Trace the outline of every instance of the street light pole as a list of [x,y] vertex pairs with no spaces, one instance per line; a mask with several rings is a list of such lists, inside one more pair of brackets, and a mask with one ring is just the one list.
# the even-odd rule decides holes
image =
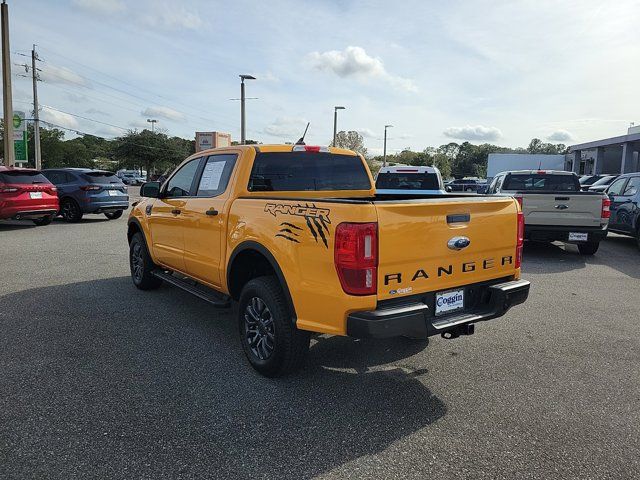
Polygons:
[[156,119],[147,119],[147,122],[151,123],[152,133],[156,132],[155,131],[155,124],[159,121]]
[[254,76],[245,74],[240,75],[241,81],[241,140],[240,144],[245,144],[246,138],[246,126],[245,103],[245,85],[244,80],[253,80],[257,79]]
[[393,127],[393,125],[385,125],[384,132],[384,138],[383,157],[383,167],[386,167],[386,157],[387,137],[387,129]]
[[336,147],[337,129],[337,111],[345,109],[345,107],[343,106],[335,106],[334,109],[334,115],[333,136],[333,146]]

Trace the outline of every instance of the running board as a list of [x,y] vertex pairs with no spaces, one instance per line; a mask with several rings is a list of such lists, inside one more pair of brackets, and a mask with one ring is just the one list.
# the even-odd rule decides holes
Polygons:
[[218,308],[226,308],[230,306],[230,297],[217,292],[209,288],[199,284],[193,280],[186,278],[179,278],[166,271],[158,270],[154,270],[150,273],[156,277],[181,289],[186,291]]

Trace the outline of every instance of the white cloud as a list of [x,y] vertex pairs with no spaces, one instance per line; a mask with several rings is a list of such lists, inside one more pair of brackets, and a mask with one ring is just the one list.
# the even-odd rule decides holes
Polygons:
[[154,2],[153,7],[148,9],[142,17],[142,21],[149,26],[169,30],[196,30],[204,25],[201,15],[187,10],[184,6],[178,7],[173,3],[162,3]]
[[110,126],[100,126],[96,131],[95,129],[95,134],[100,136],[115,137],[123,136],[126,132],[119,128]]
[[74,103],[81,103],[86,102],[90,99],[84,95],[76,93],[68,93],[64,95],[66,99]]
[[371,130],[367,128],[360,128],[362,129],[357,129],[356,131],[365,138],[372,138],[376,137],[376,133]]
[[270,71],[268,71],[263,73],[259,73],[255,75],[258,80],[266,82],[279,82],[280,80],[279,78]]
[[307,121],[305,119],[297,117],[278,117],[270,124],[264,128],[264,133],[277,137],[285,138],[292,141],[296,140],[304,133],[304,129],[306,126]]
[[311,52],[307,57],[309,63],[314,69],[331,72],[342,78],[353,77],[365,80],[370,79],[379,79],[387,83],[397,89],[413,92],[417,91],[417,87],[412,80],[390,74],[385,68],[382,59],[368,55],[362,47],[352,46],[348,46],[342,51],[333,50],[324,52]]
[[564,142],[569,141],[573,139],[573,137],[571,133],[565,130],[561,129],[560,129],[553,132],[549,135],[547,136],[547,140],[552,141],[560,142]]
[[65,84],[77,86],[88,86],[88,81],[83,77],[69,68],[56,66],[48,63],[41,66],[40,78],[46,82],[56,84]]
[[125,4],[120,0],[72,0],[72,3],[84,10],[95,13],[102,14],[113,14],[125,10]]
[[68,114],[54,110],[50,109],[44,105],[42,108],[42,117],[43,121],[52,123],[56,126],[66,127],[72,129],[79,129],[79,124],[76,118]]
[[488,127],[480,125],[474,126],[468,125],[463,127],[449,127],[442,133],[447,137],[456,139],[465,140],[494,141],[502,137],[502,133],[497,127]]
[[86,110],[85,113],[90,114],[105,116],[109,116],[110,115],[106,112],[102,110],[97,109],[92,107]]
[[149,107],[142,111],[141,114],[148,117],[158,117],[163,118],[169,120],[178,121],[182,121],[186,118],[184,114],[168,107],[158,106],[152,106],[154,107]]

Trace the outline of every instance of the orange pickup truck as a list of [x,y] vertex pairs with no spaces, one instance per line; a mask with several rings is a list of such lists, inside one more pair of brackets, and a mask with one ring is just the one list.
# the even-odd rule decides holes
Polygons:
[[146,289],[158,288],[163,281],[188,291],[220,308],[238,301],[238,328],[243,349],[252,366],[266,376],[280,376],[302,366],[312,332],[359,337],[408,336],[422,338],[439,334],[448,339],[474,333],[474,323],[502,316],[509,308],[526,300],[530,283],[520,279],[524,219],[514,198],[446,194],[397,196],[376,194],[373,179],[364,158],[349,150],[302,145],[263,145],[230,147],[199,152],[183,162],[162,185],[152,181],[141,186],[142,200],[133,207],[128,222],[131,276],[136,287]]

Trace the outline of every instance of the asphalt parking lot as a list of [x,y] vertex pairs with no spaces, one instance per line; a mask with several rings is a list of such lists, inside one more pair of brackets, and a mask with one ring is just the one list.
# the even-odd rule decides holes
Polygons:
[[454,340],[434,339],[427,346],[405,340],[365,341],[323,336],[313,342],[306,370],[292,377],[272,381],[256,374],[245,361],[238,341],[234,313],[217,309],[169,285],[152,292],[137,291],[129,280],[125,218],[109,222],[102,216],[88,216],[79,224],[54,223],[40,229],[18,221],[1,223],[0,346],[0,478],[391,478],[591,478],[640,479],[640,253],[630,238],[612,235],[592,259],[579,256],[575,247],[526,245],[523,276],[532,281],[531,299],[499,320],[479,325],[474,336]]

